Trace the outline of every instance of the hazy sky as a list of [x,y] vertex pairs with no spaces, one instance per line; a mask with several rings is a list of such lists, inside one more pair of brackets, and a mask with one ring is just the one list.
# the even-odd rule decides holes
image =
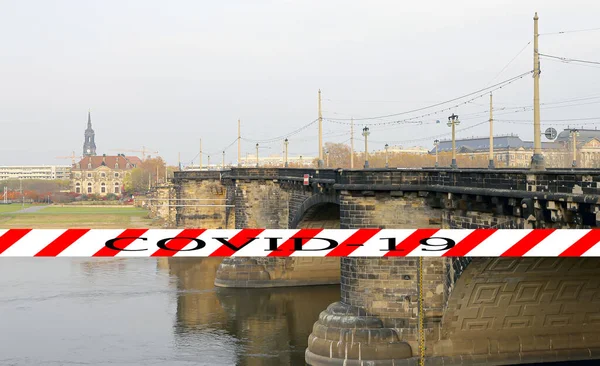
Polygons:
[[[171,164],[176,164],[178,151],[186,164],[197,155],[200,137],[206,150],[220,163],[222,149],[237,138],[237,118],[242,119],[242,134],[245,139],[260,140],[281,136],[313,121],[317,116],[317,90],[322,89],[324,118],[357,118],[399,113],[460,96],[533,69],[531,42],[501,74],[497,74],[533,39],[533,12],[540,14],[540,33],[600,28],[600,1],[394,1],[308,0],[234,1],[80,0],[62,1],[0,0],[0,165],[29,164],[69,164],[71,160],[54,158],[82,152],[88,108],[91,112],[98,154],[116,154],[121,149],[140,149],[143,145],[155,149]],[[581,122],[600,124],[600,65],[586,67],[542,59],[541,94],[543,129],[552,125],[560,131],[573,118],[598,118]],[[426,124],[371,126],[370,149],[382,148],[383,144],[432,147],[433,136],[451,133],[445,123],[452,112],[462,116],[460,129],[488,120],[488,95],[449,111],[419,119]],[[600,62],[600,31],[540,35],[540,53]],[[533,81],[530,75],[494,93],[495,108],[532,106]],[[518,133],[523,139],[532,139],[531,110],[523,112],[497,111],[496,133]],[[290,138],[289,155],[317,155],[317,123]],[[341,142],[349,140],[349,126],[324,121],[324,141]],[[484,136],[490,131],[487,123],[459,132],[457,137]],[[262,154],[281,153],[281,140],[263,146]],[[355,122],[356,148],[362,150],[360,131],[368,120]],[[381,121],[411,118],[452,104]],[[227,162],[237,161],[236,143],[227,150]],[[243,153],[254,152],[254,142],[243,141]]]

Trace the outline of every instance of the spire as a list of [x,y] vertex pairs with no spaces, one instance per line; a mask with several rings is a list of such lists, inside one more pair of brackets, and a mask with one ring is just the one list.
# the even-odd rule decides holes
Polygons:
[[88,110],[88,119],[87,128],[89,129],[93,128],[91,126],[91,110]]

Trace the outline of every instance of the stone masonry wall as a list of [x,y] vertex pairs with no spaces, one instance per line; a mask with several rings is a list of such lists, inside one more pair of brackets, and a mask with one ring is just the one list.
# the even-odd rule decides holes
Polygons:
[[[220,180],[213,179],[191,180],[185,180],[179,181],[176,191],[177,205],[184,205],[184,207],[176,207],[176,225],[179,227],[199,227],[213,229],[218,229],[233,228],[234,222],[234,218],[231,214],[227,216],[226,203],[226,187],[221,184]],[[200,201],[193,201],[188,199],[203,199]]]
[[235,186],[235,228],[241,229],[246,228],[286,229],[288,226],[288,217],[289,193],[281,188],[278,183],[268,180],[249,180],[247,181],[236,181]]
[[[362,308],[381,319],[385,327],[394,328],[408,340],[414,339],[418,320],[418,258],[390,257],[386,258],[341,258],[341,303]],[[385,192],[379,193],[368,192],[356,193],[344,192],[340,198],[341,210],[341,228],[382,228],[389,229],[440,228],[442,210],[428,207],[425,197],[421,197],[416,193]],[[423,291],[425,300],[424,306],[428,323],[441,321],[442,310],[445,300],[444,282],[446,267],[444,258],[424,258],[424,276]]]

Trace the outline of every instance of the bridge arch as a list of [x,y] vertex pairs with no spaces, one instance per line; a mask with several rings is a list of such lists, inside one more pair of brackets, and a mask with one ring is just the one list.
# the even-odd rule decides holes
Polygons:
[[303,201],[303,202],[294,213],[290,212],[289,228],[293,229],[300,228],[314,228],[335,229],[340,228],[340,204],[338,196],[320,194],[316,194]]

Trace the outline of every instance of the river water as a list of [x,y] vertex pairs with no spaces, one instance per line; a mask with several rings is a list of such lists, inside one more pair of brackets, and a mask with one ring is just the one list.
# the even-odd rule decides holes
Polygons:
[[303,365],[308,336],[319,313],[331,303],[339,300],[339,286],[323,286],[271,289],[221,289],[213,286],[215,272],[221,258],[185,258],[166,260],[135,258],[111,259],[35,258],[0,258],[0,365],[222,365]]

